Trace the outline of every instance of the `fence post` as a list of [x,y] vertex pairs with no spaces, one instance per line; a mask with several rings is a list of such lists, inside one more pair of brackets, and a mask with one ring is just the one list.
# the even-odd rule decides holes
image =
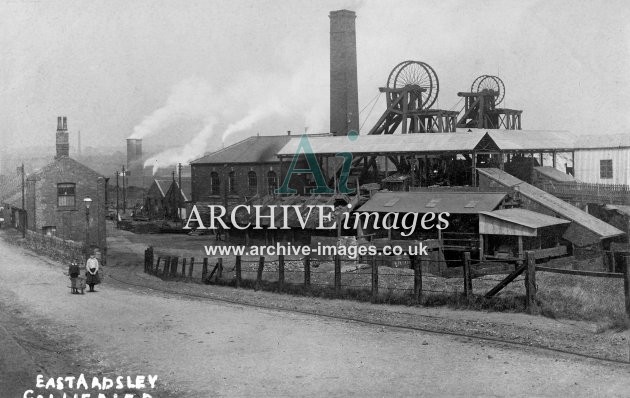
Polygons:
[[278,254],[278,278],[279,284],[283,285],[285,281],[285,266],[284,255],[280,254],[279,256]]
[[334,258],[334,284],[335,294],[338,295],[340,294],[341,286],[341,259],[339,255],[335,255]]
[[310,268],[310,256],[308,255],[304,257],[304,286],[306,289],[310,288],[311,271]]
[[165,260],[162,273],[162,278],[167,278],[169,274],[171,261],[171,256],[169,256],[165,258]]
[[181,275],[182,277],[186,277],[186,268],[187,260],[184,256],[184,258],[182,258],[182,266]]
[[263,272],[264,269],[265,257],[260,255],[259,262],[257,273],[256,286],[256,290],[258,290],[259,289],[262,282]]
[[153,272],[156,276],[159,272],[159,266],[162,258],[160,257],[162,256],[158,256],[154,271],[152,268],[152,274]]
[[188,271],[188,276],[191,280],[192,279],[193,273],[194,261],[194,257],[191,257],[190,262],[189,268]]
[[206,283],[205,282],[207,276],[208,270],[208,258],[204,258],[203,260],[202,269],[202,282]]
[[149,252],[147,267],[147,272],[152,273],[153,268],[154,256],[154,250],[152,246],[149,246],[148,250]]
[[472,286],[471,260],[470,252],[463,252],[463,263],[464,285],[464,289],[465,295],[467,299],[471,298],[473,293]]
[[422,295],[422,257],[410,256],[411,265],[414,271],[414,290],[413,301],[418,304],[421,303]]
[[378,266],[376,262],[376,256],[372,256],[371,267],[371,271],[372,276],[371,283],[371,299],[372,303],[375,303],[378,295]]
[[235,262],[235,268],[236,288],[239,288],[241,283],[242,274],[241,273],[241,256],[237,254]]
[[171,276],[176,277],[177,275],[177,269],[179,261],[179,257],[175,256],[172,260],[173,261],[171,265]]
[[218,258],[218,266],[216,279],[217,283],[222,277],[223,267],[223,260],[222,258]]
[[537,313],[536,296],[535,264],[536,260],[535,259],[534,252],[530,251],[525,251],[525,259],[527,266],[525,277],[526,299],[526,308],[528,313],[533,314]]
[[624,256],[625,263],[623,266],[624,285],[625,305],[625,310],[627,315],[630,316],[630,260],[630,256]]

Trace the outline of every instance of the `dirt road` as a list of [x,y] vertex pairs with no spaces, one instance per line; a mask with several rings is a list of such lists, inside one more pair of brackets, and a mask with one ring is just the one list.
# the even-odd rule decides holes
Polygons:
[[[132,288],[124,289],[108,285],[106,279],[97,292],[81,296],[69,294],[67,278],[59,264],[44,261],[0,240],[0,303],[6,316],[0,318],[10,335],[21,329],[41,334],[54,341],[66,362],[44,366],[43,372],[78,375],[79,371],[115,375],[157,375],[161,396],[207,397],[220,395],[231,396],[472,396],[625,396],[630,389],[629,368],[567,357],[555,357],[537,350],[528,351],[438,335],[373,326],[202,300],[189,299]],[[40,358],[33,357],[32,385],[41,366]],[[15,325],[18,320],[30,319],[26,324]]]

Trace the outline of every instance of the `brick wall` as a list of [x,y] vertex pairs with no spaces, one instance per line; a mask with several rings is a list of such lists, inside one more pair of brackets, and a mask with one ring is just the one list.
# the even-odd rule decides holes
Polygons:
[[[238,204],[244,202],[246,196],[251,197],[259,193],[262,197],[268,193],[268,186],[267,177],[269,170],[276,173],[278,187],[282,182],[282,177],[280,167],[280,162],[276,163],[252,164],[237,164],[230,166],[211,164],[193,164],[191,172],[192,174],[192,202],[208,202],[212,204]],[[217,173],[221,183],[218,195],[212,193],[211,176],[213,172]],[[250,190],[249,181],[249,171],[255,172],[257,179],[257,190]],[[229,173],[234,171],[234,188],[230,191],[228,185]]]
[[[107,212],[105,201],[105,195],[106,183],[104,178],[89,168],[69,158],[61,158],[50,164],[39,172],[29,177],[27,182],[26,205],[28,216],[28,229],[38,232],[44,232],[45,227],[56,227],[54,235],[62,239],[85,242],[86,232],[89,232],[89,242],[91,246],[106,248],[106,236],[105,219]],[[58,193],[57,188],[60,183],[75,183],[75,205],[70,207],[59,207],[58,202]],[[89,231],[86,230],[86,212],[83,199],[89,196],[92,200],[89,215]]]

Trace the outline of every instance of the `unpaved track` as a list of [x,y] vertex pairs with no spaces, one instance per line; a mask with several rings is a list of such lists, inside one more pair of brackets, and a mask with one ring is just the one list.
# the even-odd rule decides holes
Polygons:
[[[26,311],[30,319],[54,326],[53,330],[61,336],[76,336],[81,347],[91,346],[102,367],[120,374],[158,374],[160,385],[182,396],[205,397],[221,395],[236,396],[415,396],[419,395],[446,396],[627,396],[630,391],[629,367],[608,365],[569,357],[555,357],[538,350],[526,351],[477,341],[466,342],[450,337],[360,324],[310,316],[152,293],[143,290],[114,288],[105,282],[96,293],[79,296],[69,294],[68,281],[62,269],[0,241],[0,298],[5,306]],[[76,368],[70,366],[64,373],[76,374]]]

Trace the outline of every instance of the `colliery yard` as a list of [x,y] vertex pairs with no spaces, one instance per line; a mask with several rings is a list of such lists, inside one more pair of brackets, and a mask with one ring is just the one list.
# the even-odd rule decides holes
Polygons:
[[[630,361],[626,338],[617,332],[627,330],[630,313],[630,135],[624,134],[577,135],[559,125],[543,130],[527,130],[527,111],[504,107],[509,79],[481,72],[456,94],[460,102],[449,109],[439,109],[444,82],[450,77],[423,59],[397,60],[366,107],[380,115],[370,127],[359,123],[355,13],[346,9],[330,12],[330,125],[327,133],[288,132],[274,135],[255,134],[195,159],[179,158],[167,174],[146,162],[142,139],[135,134],[126,140],[127,164],[113,175],[103,175],[70,157],[67,117],[58,116],[54,161],[28,174],[23,163],[17,177],[0,179],[1,236],[26,252],[52,258],[52,268],[94,254],[105,268],[112,287],[139,296],[149,309],[164,304],[152,294],[175,295],[171,309],[184,311],[186,299],[250,306],[257,309],[294,311],[291,316],[312,315],[376,326],[442,334],[492,343],[547,350],[545,355],[568,355],[619,364]],[[253,246],[309,248],[309,253],[249,253]],[[426,307],[474,310],[455,322],[456,315],[428,315]],[[180,349],[204,338],[186,327]],[[437,327],[414,323],[413,316],[436,317]],[[522,333],[517,329],[529,319],[542,323]],[[377,318],[370,313],[373,304],[407,305],[376,310]],[[475,316],[492,319],[486,326],[470,323]],[[340,304],[335,301],[313,308],[322,298],[348,300]],[[561,346],[563,329],[576,340]],[[134,336],[146,336],[152,329],[133,328]],[[397,322],[391,308],[399,308],[405,321]],[[322,254],[316,250],[324,245],[336,250]],[[579,324],[584,330],[576,331],[562,323]],[[353,305],[361,306],[357,316],[349,316]],[[403,224],[409,214],[417,218],[413,224]],[[6,274],[16,280],[24,275],[13,271]],[[168,333],[161,337],[160,344],[174,337]],[[142,350],[140,354],[155,361],[155,356]],[[10,256],[21,258],[14,245]],[[500,316],[516,320],[500,324]],[[135,309],[132,313],[150,323]],[[242,254],[228,248],[243,248]]]

